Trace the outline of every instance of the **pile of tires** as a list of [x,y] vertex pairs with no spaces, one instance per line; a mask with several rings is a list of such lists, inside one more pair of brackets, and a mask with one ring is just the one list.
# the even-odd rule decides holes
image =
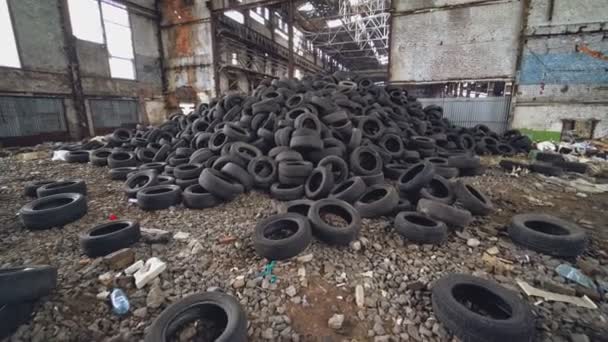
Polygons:
[[587,172],[589,168],[589,164],[572,161],[566,161],[563,155],[551,152],[540,152],[534,153],[534,160],[530,163],[514,160],[504,159],[499,162],[500,167],[510,172],[514,170],[521,170],[526,169],[532,172],[540,173],[547,176],[554,176],[559,177],[568,172],[583,174]]
[[30,321],[36,301],[45,296],[49,295],[57,286],[57,269],[53,267],[44,265],[28,265],[15,268],[6,268],[0,269],[0,323],[0,340],[10,336],[21,325]]
[[338,72],[328,76],[306,77],[300,81],[283,79],[263,82],[249,95],[231,94],[200,105],[189,115],[175,114],[159,127],[138,127],[133,130],[120,128],[108,135],[104,144],[94,141],[81,145],[64,146],[78,159],[84,149],[89,148],[89,162],[95,165],[109,167],[111,179],[126,181],[125,192],[128,197],[136,198],[144,210],[156,210],[181,203],[190,208],[207,208],[233,199],[241,193],[256,189],[267,191],[276,199],[287,201],[305,197],[315,200],[327,198],[335,187],[354,177],[359,177],[367,186],[382,185],[388,180],[397,180],[409,168],[422,162],[433,164],[437,176],[450,179],[482,172],[477,154],[491,153],[509,155],[530,150],[530,140],[513,130],[500,136],[482,124],[471,128],[457,127],[444,118],[442,108],[435,105],[424,107],[404,90],[394,86],[376,86],[369,80],[350,73]]

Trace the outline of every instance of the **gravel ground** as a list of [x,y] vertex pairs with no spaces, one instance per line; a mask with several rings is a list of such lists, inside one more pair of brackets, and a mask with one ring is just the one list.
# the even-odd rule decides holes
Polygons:
[[[277,280],[273,284],[260,276],[266,262],[254,253],[251,237],[256,222],[277,212],[281,204],[258,192],[242,195],[236,200],[211,209],[191,210],[181,207],[154,212],[144,212],[126,200],[121,190],[122,182],[110,181],[107,168],[42,160],[21,161],[14,157],[0,158],[0,267],[28,264],[50,264],[59,268],[58,289],[38,302],[31,322],[19,328],[9,341],[142,341],[146,329],[167,305],[189,294],[219,288],[238,297],[248,315],[250,341],[299,341],[448,341],[453,339],[432,314],[429,290],[436,279],[449,272],[463,272],[494,280],[520,293],[515,281],[520,278],[535,286],[575,292],[577,288],[555,273],[553,268],[564,262],[582,265],[600,274],[597,279],[608,280],[608,194],[579,197],[572,190],[550,185],[534,174],[515,178],[492,166],[484,175],[466,179],[489,195],[499,209],[490,217],[478,218],[462,232],[451,233],[448,242],[441,246],[417,245],[404,240],[394,232],[389,219],[364,219],[360,239],[347,247],[332,247],[316,241],[297,259],[276,264],[274,270]],[[99,278],[111,269],[100,259],[88,259],[81,251],[77,234],[108,220],[112,214],[121,219],[136,219],[145,227],[188,233],[187,238],[162,244],[138,243],[132,247],[137,260],[155,256],[166,262],[168,267],[155,282],[137,291],[130,278],[122,277],[114,281],[130,296],[131,312],[123,318],[113,314],[102,293],[110,289]],[[23,229],[16,213],[29,200],[23,196],[23,186],[27,181],[57,178],[81,178],[88,184],[88,215],[62,228],[33,232]],[[556,259],[515,246],[503,231],[512,214],[532,211],[549,213],[578,222],[591,234],[592,242],[582,261]],[[537,335],[539,341],[569,341],[583,333],[593,340],[605,340],[607,335],[608,304],[595,297],[599,310],[580,308],[570,304],[545,302],[535,298],[527,298],[536,315]],[[174,339],[187,342],[198,327],[193,324]],[[492,263],[491,253],[509,263]]]

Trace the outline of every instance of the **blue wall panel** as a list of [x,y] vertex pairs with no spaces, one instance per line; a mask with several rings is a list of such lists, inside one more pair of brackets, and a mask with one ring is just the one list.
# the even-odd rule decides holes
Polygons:
[[[530,52],[526,52],[523,56],[520,78],[520,84],[537,84],[541,83],[550,84],[608,84],[608,61],[603,60],[591,57],[582,53],[561,53],[537,54]],[[608,54],[605,50],[603,53]]]

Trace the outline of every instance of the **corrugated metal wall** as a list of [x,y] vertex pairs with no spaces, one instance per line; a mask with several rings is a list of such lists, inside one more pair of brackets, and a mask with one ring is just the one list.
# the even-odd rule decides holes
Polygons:
[[65,117],[65,110],[63,100],[59,98],[23,97],[0,96],[0,137],[34,136],[42,133],[67,132]]
[[137,102],[133,100],[101,100],[93,99],[89,101],[94,128],[109,128],[120,127],[125,124],[134,124],[138,122]]
[[442,106],[444,111],[444,117],[448,119],[454,124],[465,127],[471,127],[480,124],[484,124],[493,130],[498,133],[502,133],[508,128],[508,118],[511,100],[511,96],[503,97],[471,98],[425,98],[417,99],[425,106],[432,104]]

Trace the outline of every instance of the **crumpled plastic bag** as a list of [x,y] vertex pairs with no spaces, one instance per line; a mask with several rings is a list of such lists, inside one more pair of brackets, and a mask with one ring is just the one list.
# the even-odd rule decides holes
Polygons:
[[536,148],[541,151],[545,152],[549,151],[551,152],[555,152],[556,150],[556,145],[549,141],[544,141],[536,144]]
[[66,161],[66,155],[70,152],[67,150],[57,150],[53,152],[53,155],[51,159],[53,161]]

